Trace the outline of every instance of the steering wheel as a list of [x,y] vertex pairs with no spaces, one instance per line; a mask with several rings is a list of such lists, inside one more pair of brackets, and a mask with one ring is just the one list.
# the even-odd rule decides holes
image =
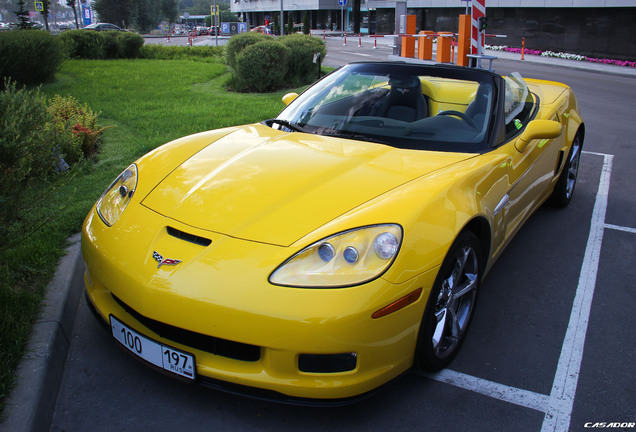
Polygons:
[[464,113],[454,110],[445,110],[447,111],[442,111],[437,114],[438,115],[449,116],[454,116],[458,117],[463,120],[471,127],[476,130],[478,130],[478,129],[473,120]]

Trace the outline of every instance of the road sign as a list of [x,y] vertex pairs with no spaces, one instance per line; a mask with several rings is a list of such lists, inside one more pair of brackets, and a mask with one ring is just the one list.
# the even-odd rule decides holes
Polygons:
[[44,9],[43,2],[41,1],[36,1],[34,2],[35,6],[35,10],[39,12],[42,12]]
[[338,0],[338,4],[341,6],[343,6],[343,7],[347,5],[347,0]]

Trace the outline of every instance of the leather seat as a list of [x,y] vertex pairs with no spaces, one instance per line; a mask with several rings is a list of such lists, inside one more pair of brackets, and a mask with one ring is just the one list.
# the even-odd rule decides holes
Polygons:
[[424,118],[428,116],[428,109],[427,102],[422,93],[421,80],[416,76],[410,76],[406,77],[392,78],[388,81],[391,87],[388,95],[380,102],[376,115],[382,117],[395,119],[408,122],[412,122]]

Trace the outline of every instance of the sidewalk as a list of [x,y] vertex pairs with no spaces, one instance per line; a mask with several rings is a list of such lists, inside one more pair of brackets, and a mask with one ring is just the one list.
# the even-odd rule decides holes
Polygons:
[[[526,54],[523,61],[520,54],[503,51],[492,50],[486,49],[484,54],[497,57],[500,60],[521,61],[529,63],[543,64],[547,65],[607,74],[614,74],[632,77],[636,77],[636,68],[625,66],[620,66],[583,61],[571,60],[554,57],[546,57],[538,55],[532,55]],[[347,43],[352,45],[352,47],[357,47],[359,40],[363,47],[370,47],[376,44],[379,47],[393,47],[395,43],[395,36],[375,36],[346,34]],[[342,39],[342,32],[335,31],[312,30],[312,35],[329,39]],[[389,55],[387,60],[396,61],[401,61],[431,63],[431,61],[426,61],[415,58],[406,58],[395,55]],[[435,58],[436,48],[436,42],[433,45],[433,59]],[[497,60],[493,60],[493,64],[496,64]],[[489,63],[485,60],[484,64]]]

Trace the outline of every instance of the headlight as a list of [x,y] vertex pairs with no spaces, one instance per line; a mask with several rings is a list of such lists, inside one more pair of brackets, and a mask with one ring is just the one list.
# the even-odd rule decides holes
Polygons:
[[402,241],[402,230],[400,226],[395,224],[386,224],[359,228],[334,235],[313,244],[300,251],[275,270],[270,277],[270,283],[278,285],[297,287],[343,287],[361,284],[377,278],[389,268],[397,255]]
[[116,178],[113,182],[102,195],[98,201],[97,206],[97,211],[100,217],[106,225],[111,226],[117,221],[131,199],[135,191],[137,184],[137,168],[135,164],[132,164]]

